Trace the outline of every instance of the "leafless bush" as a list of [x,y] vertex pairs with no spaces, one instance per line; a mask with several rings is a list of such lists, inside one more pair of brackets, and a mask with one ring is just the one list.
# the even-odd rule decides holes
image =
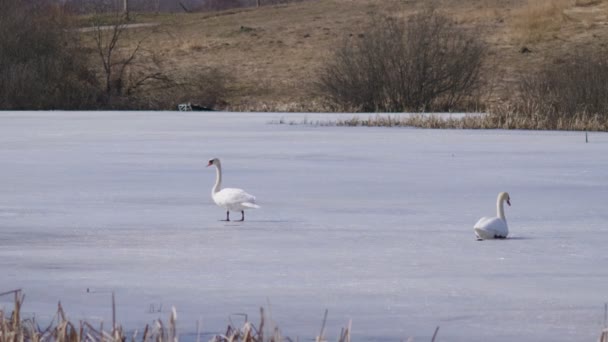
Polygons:
[[69,21],[59,7],[43,2],[33,2],[9,0],[0,0],[0,109],[71,109],[88,108],[97,101],[98,93],[95,77],[87,68],[88,59],[77,37],[69,27]]
[[512,109],[515,115],[535,123],[541,129],[555,129],[559,127],[577,126],[580,121],[608,121],[608,60],[605,53],[579,53],[571,57],[562,58],[556,62],[543,64],[539,70],[521,76],[519,82],[519,91],[513,100]]
[[482,85],[480,75],[485,48],[484,44],[450,19],[432,10],[426,10],[405,20],[391,17],[375,17],[364,35],[353,36],[338,48],[323,68],[315,85],[316,92],[336,109],[346,110],[398,112],[407,110],[416,111],[449,110],[462,109]]

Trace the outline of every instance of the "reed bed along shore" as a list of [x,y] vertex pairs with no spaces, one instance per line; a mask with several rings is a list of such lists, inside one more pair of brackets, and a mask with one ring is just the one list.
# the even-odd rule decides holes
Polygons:
[[[22,317],[21,310],[25,297],[21,290],[15,290],[0,293],[0,296],[14,296],[14,307],[11,313],[6,312],[0,308],[0,342],[137,342],[179,342],[179,335],[177,329],[177,311],[173,307],[167,322],[158,319],[145,326],[141,332],[137,330],[128,333],[116,320],[116,312],[114,296],[112,293],[112,323],[104,326],[103,322],[97,326],[81,320],[77,323],[68,320],[61,303],[58,303],[58,309],[50,323],[46,326],[40,326],[39,322],[33,317]],[[280,329],[267,321],[263,308],[260,308],[260,323],[256,325],[246,319],[242,327],[228,325],[224,333],[215,335],[208,341],[212,342],[271,342],[294,341],[290,338],[282,335]],[[348,326],[342,329],[337,339],[338,342],[351,342],[351,321]],[[328,313],[326,309],[321,328],[315,339],[318,342],[325,342],[325,325]],[[196,342],[201,342],[201,332],[198,330]]]
[[[88,322],[81,320],[77,323],[68,320],[60,302],[53,318],[49,324],[41,327],[35,317],[22,317],[21,309],[26,296],[18,289],[0,293],[0,297],[13,295],[14,299],[14,307],[10,314],[0,307],[0,342],[138,342],[179,342],[179,336],[177,328],[177,313],[174,306],[166,323],[160,319],[146,325],[142,331],[136,330],[128,334],[116,320],[116,311],[114,294],[112,292],[112,323],[108,326],[101,322],[98,326],[94,326]],[[260,308],[260,323],[256,325],[249,321],[246,314],[242,328],[228,324],[225,333],[214,335],[208,342],[294,342],[292,338],[283,336],[279,328],[267,319],[263,308]],[[599,335],[598,342],[608,342],[608,302],[604,307],[604,327]],[[326,326],[328,311],[326,309],[319,332],[314,339],[315,342],[326,342],[330,340],[326,338]],[[351,319],[346,327],[342,328],[336,342],[351,342],[352,320]],[[441,327],[437,326],[430,341],[435,342]],[[197,342],[201,342],[200,322],[197,322]],[[407,341],[414,341],[411,336]]]
[[374,116],[364,115],[344,115],[344,118],[317,120],[311,120],[306,118],[302,120],[291,120],[283,118],[269,122],[274,124],[325,126],[352,127],[410,127],[436,129],[511,129],[534,130],[560,130],[583,131],[608,131],[608,117],[596,115],[579,115],[568,118],[553,118],[541,116],[520,115],[504,110],[485,114],[467,114],[453,115],[449,113],[432,114],[424,113],[407,115],[391,114],[378,114]]

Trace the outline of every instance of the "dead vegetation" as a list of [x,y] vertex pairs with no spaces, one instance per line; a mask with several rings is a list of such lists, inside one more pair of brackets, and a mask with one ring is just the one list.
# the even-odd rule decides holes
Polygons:
[[[112,325],[105,327],[102,321],[98,327],[81,320],[77,324],[68,320],[61,303],[58,304],[57,312],[47,327],[41,327],[34,317],[22,317],[21,310],[25,297],[21,289],[0,293],[0,296],[14,296],[14,310],[9,314],[0,308],[0,342],[129,342],[179,342],[177,327],[177,312],[173,307],[166,323],[159,319],[145,326],[141,333],[137,330],[128,335],[125,330],[116,320],[116,312],[114,294],[112,294]],[[245,321],[242,327],[228,325],[225,333],[215,335],[208,341],[213,342],[274,342],[293,341],[289,337],[283,336],[278,328],[267,319],[263,308],[260,308],[260,321],[257,326],[248,320],[245,314]],[[342,329],[336,342],[351,342],[351,321],[348,326]],[[316,338],[316,342],[327,342],[325,327],[328,313],[326,309],[321,329]],[[197,341],[201,340],[201,332],[197,330]]]
[[541,117],[530,117],[522,115],[512,108],[507,107],[485,114],[469,114],[465,115],[445,113],[430,114],[426,113],[410,114],[379,114],[375,116],[360,115],[354,114],[345,118],[333,120],[311,120],[307,119],[298,121],[281,119],[270,124],[307,125],[320,127],[329,126],[354,127],[411,127],[433,129],[503,129],[554,130],[599,131],[608,131],[608,120],[602,116],[583,117],[578,115],[569,119],[559,118],[549,126]]
[[562,129],[567,126],[573,129],[580,129],[580,122],[588,122],[594,124],[602,124],[598,127],[606,127],[605,123],[608,122],[608,61],[605,53],[591,52],[586,53],[580,52],[574,55],[555,61],[549,62],[521,77],[512,102],[512,111],[522,120],[534,122],[535,126],[547,129]]
[[365,28],[366,34],[361,37],[346,40],[328,60],[321,70],[316,87],[317,94],[328,102],[328,107],[343,111],[384,112],[422,111],[445,111],[469,109],[469,105],[482,84],[480,76],[486,46],[476,37],[469,33],[451,19],[430,8],[411,16],[406,20],[391,16],[373,17],[371,25]]
[[172,310],[167,326],[160,319],[145,327],[141,335],[136,331],[128,337],[122,327],[116,321],[114,298],[112,295],[112,306],[113,316],[111,326],[104,328],[103,321],[98,328],[85,321],[75,323],[68,320],[61,303],[58,304],[58,309],[49,325],[42,328],[34,317],[22,317],[21,310],[25,297],[21,290],[8,291],[0,294],[0,296],[14,295],[14,309],[9,315],[0,309],[0,342],[103,342],[123,342],[128,340],[134,342],[138,340],[145,342],[172,342],[177,341],[176,321],[177,317],[175,310]]
[[[112,293],[112,319],[111,326],[104,328],[103,320],[97,327],[81,319],[77,324],[69,320],[60,302],[53,318],[47,327],[41,327],[35,317],[23,317],[21,311],[25,297],[21,289],[17,289],[0,293],[0,297],[7,296],[13,296],[13,311],[9,314],[0,308],[0,342],[129,342],[179,342],[176,310],[173,306],[166,324],[160,318],[145,326],[141,333],[137,329],[128,335],[123,327],[116,320],[116,309],[114,293]],[[260,321],[257,326],[249,321],[247,314],[237,314],[245,318],[242,327],[235,326],[231,319],[225,333],[214,335],[208,342],[273,342],[294,341],[289,337],[283,336],[279,328],[273,324],[272,320],[267,318],[264,309],[260,307]],[[604,304],[604,326],[599,337],[598,342],[608,342],[608,304]],[[341,329],[336,342],[351,342],[352,319],[347,326]],[[327,342],[326,333],[326,324],[328,316],[328,311],[326,308],[319,333],[315,338],[315,342]],[[437,326],[430,341],[435,342],[441,327]],[[197,334],[196,341],[201,342],[200,322],[197,322]],[[387,117],[378,117],[377,120],[391,120]],[[413,340],[411,336],[407,341]]]

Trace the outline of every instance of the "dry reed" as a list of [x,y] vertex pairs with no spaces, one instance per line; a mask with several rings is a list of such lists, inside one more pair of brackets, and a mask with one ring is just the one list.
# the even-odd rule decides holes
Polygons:
[[124,342],[128,340],[132,342],[139,340],[143,342],[177,342],[176,323],[176,314],[175,309],[172,310],[169,321],[169,326],[165,327],[161,319],[154,321],[152,325],[146,325],[142,336],[138,338],[136,330],[131,337],[126,336],[122,327],[116,323],[114,296],[112,294],[112,326],[110,331],[104,330],[103,321],[98,328],[85,321],[80,321],[76,324],[67,320],[66,315],[60,302],[58,304],[58,308],[50,324],[46,327],[40,327],[35,318],[21,318],[21,309],[25,296],[20,289],[1,293],[0,296],[9,295],[14,295],[14,309],[10,315],[6,315],[4,310],[0,310],[0,342]]
[[[167,326],[159,319],[145,326],[143,334],[139,336],[137,329],[131,336],[127,336],[122,326],[117,324],[114,294],[112,294],[112,323],[111,330],[104,330],[103,321],[98,328],[85,321],[74,323],[68,320],[60,302],[57,311],[48,327],[40,327],[35,318],[22,318],[21,311],[25,296],[20,289],[0,293],[0,296],[14,295],[14,307],[12,313],[8,314],[0,308],[0,342],[133,342],[137,341],[146,342],[179,342],[179,337],[177,331],[177,314],[175,308],[172,308]],[[241,328],[233,326],[232,322],[228,326],[225,333],[216,335],[211,338],[209,342],[272,342],[293,341],[288,337],[283,336],[277,326],[266,326],[264,310],[260,307],[260,322],[258,326],[247,320],[247,315],[243,315],[246,320]],[[337,342],[351,342],[351,321],[348,326],[342,329]],[[326,310],[320,335],[316,337],[316,342],[325,342],[324,331],[327,314]],[[200,341],[200,324],[197,324],[197,341]]]
[[[177,330],[177,314],[175,308],[172,308],[167,326],[159,319],[145,326],[143,333],[139,338],[137,329],[130,337],[126,335],[122,327],[117,324],[114,294],[112,292],[112,327],[110,331],[104,330],[103,321],[98,329],[82,319],[77,325],[67,320],[62,305],[58,302],[58,309],[50,323],[46,328],[40,327],[35,318],[22,318],[21,311],[25,296],[20,289],[0,293],[0,297],[10,295],[14,295],[14,307],[11,314],[7,315],[4,310],[0,308],[0,342],[133,342],[138,341],[145,342],[179,342],[179,336]],[[224,334],[219,334],[212,337],[208,342],[281,342],[285,341],[292,342],[291,338],[282,335],[278,327],[272,325],[266,326],[266,316],[263,308],[260,308],[260,322],[257,327],[249,321],[246,314],[238,314],[245,317],[245,322],[241,328],[234,327],[231,320]],[[337,342],[351,342],[352,321],[351,319],[346,327],[341,329]],[[325,310],[320,332],[314,342],[327,342],[325,332],[328,310]],[[608,303],[605,307],[604,327],[598,340],[600,342],[608,342],[608,330],[606,323],[608,312]],[[432,336],[432,342],[436,340],[440,327],[437,326]],[[200,322],[197,322],[197,336],[196,341],[200,342]],[[383,118],[387,122],[394,119]],[[479,119],[483,116],[475,116]],[[408,341],[412,340],[411,336]]]
[[599,342],[608,342],[608,328],[607,328],[603,330],[598,341]]
[[363,117],[358,115],[354,115],[344,119],[340,118],[335,120],[311,120],[307,118],[299,121],[282,119],[268,123],[273,124],[354,127],[411,127],[437,129],[517,129],[540,130],[562,130],[585,131],[608,131],[608,117],[596,115],[597,116],[577,115],[571,118],[562,118],[558,119],[550,125],[546,122],[546,118],[542,116],[534,117],[525,116],[517,113],[508,106],[487,114],[473,114],[461,116],[453,116],[449,114],[423,114],[401,115],[381,114]]

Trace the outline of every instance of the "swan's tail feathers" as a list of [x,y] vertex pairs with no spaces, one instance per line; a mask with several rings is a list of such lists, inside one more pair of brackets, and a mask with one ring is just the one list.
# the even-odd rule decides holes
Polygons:
[[254,209],[260,208],[260,206],[256,204],[248,202],[242,202],[244,203],[240,203],[245,207],[246,207]]

